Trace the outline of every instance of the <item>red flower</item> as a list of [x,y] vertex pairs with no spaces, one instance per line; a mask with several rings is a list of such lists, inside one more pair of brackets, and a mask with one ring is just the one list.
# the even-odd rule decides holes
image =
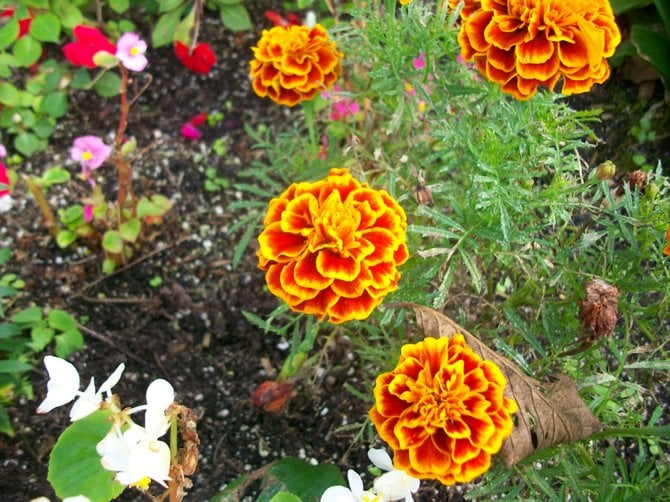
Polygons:
[[278,26],[287,27],[293,25],[301,25],[302,23],[299,16],[293,13],[287,13],[285,18],[277,12],[272,10],[265,10],[265,17],[272,22],[274,26]]
[[[24,36],[29,32],[33,17],[29,15],[29,16],[23,19],[18,20],[19,29],[18,39]],[[0,18],[10,18],[14,15],[15,9],[13,8],[6,8],[0,12]]]
[[192,118],[189,122],[189,123],[195,127],[198,127],[202,125],[207,121],[208,115],[208,114],[203,112],[198,114]]
[[67,60],[71,63],[77,66],[84,66],[88,68],[94,68],[97,66],[93,60],[94,55],[99,52],[107,52],[113,55],[116,53],[116,46],[109,41],[99,30],[88,26],[81,25],[77,25],[73,31],[76,41],[67,43],[63,48],[63,52]]
[[204,75],[208,73],[217,61],[215,54],[207,43],[201,42],[196,45],[190,54],[188,46],[177,40],[174,47],[176,56],[187,69],[195,73]]

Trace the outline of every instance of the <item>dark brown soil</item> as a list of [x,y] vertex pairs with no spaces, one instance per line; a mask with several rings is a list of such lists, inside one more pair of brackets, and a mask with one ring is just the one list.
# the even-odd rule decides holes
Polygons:
[[[220,62],[207,77],[188,73],[173,56],[171,47],[151,51],[149,71],[155,80],[133,109],[127,133],[137,138],[141,154],[134,160],[137,193],[160,193],[174,198],[175,204],[160,233],[129,266],[107,278],[100,274],[100,258],[76,251],[62,252],[48,237],[33,199],[21,198],[22,186],[17,187],[17,206],[0,232],[0,241],[10,242],[16,256],[9,266],[28,283],[16,306],[32,304],[65,309],[86,319],[86,347],[70,358],[86,381],[93,375],[100,382],[121,362],[126,362],[126,371],[116,390],[127,407],[143,403],[146,386],[154,378],[165,378],[174,385],[178,400],[196,412],[201,443],[201,457],[189,500],[205,502],[236,477],[285,456],[301,457],[366,472],[368,443],[358,439],[369,405],[343,389],[346,383],[365,393],[371,386],[347,340],[339,337],[318,370],[314,370],[296,386],[296,394],[283,413],[276,415],[254,408],[249,400],[254,389],[264,380],[274,378],[288,352],[284,341],[252,326],[241,313],[246,310],[264,316],[277,306],[277,301],[266,291],[263,274],[257,267],[253,244],[236,269],[230,266],[238,237],[227,230],[241,215],[226,208],[242,195],[231,188],[214,192],[203,191],[205,166],[215,166],[219,176],[235,182],[238,171],[263,154],[253,150],[244,126],[284,126],[293,114],[253,95],[247,77],[249,51],[259,33],[231,34],[215,19],[207,19],[203,39],[211,42]],[[46,373],[39,364],[32,375],[36,400],[21,400],[8,409],[17,435],[12,439],[0,435],[0,492],[2,501],[26,501],[39,496],[56,499],[46,479],[49,453],[62,430],[68,425],[67,406],[43,416],[33,412],[45,394]],[[21,173],[41,172],[44,168],[65,161],[72,137],[84,134],[106,135],[115,130],[117,101],[97,98],[88,92],[75,94],[70,110],[53,140],[53,151],[20,167]],[[202,141],[189,141],[179,136],[179,128],[196,113],[221,110],[226,118],[215,127],[205,127]],[[458,499],[458,491],[423,482],[420,500]],[[280,2],[247,2],[256,27],[268,26],[262,11]],[[227,136],[230,152],[222,158],[210,152],[214,139]],[[86,192],[82,181],[80,187],[57,197],[63,206]],[[137,492],[126,491],[122,500],[143,499]],[[163,280],[161,287],[150,287],[149,280],[159,275]],[[76,166],[69,166],[76,179]],[[205,156],[198,164],[194,157]]]

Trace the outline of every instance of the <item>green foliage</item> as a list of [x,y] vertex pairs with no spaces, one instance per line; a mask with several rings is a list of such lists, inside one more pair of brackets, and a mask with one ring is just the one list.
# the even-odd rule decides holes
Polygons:
[[[14,432],[5,407],[10,405],[21,395],[33,399],[33,389],[27,374],[32,370],[40,355],[50,344],[55,343],[55,353],[60,357],[65,357],[84,345],[84,341],[75,319],[65,311],[57,309],[51,309],[45,317],[42,308],[36,306],[24,308],[7,316],[25,283],[14,274],[0,272],[0,432],[12,436]],[[10,249],[2,248],[0,252],[0,266],[4,265],[12,256]]]
[[[310,502],[317,502],[328,487],[345,484],[337,466],[330,465],[311,465],[303,460],[287,457],[271,464],[264,470],[262,478],[264,482],[262,491],[256,499],[257,502],[293,502],[297,501]],[[243,475],[214,497],[211,502],[226,502],[234,500],[240,500],[249,481],[249,476]]]
[[[589,128],[600,110],[572,110],[561,96],[542,91],[524,103],[507,96],[458,59],[456,16],[421,2],[413,2],[396,16],[380,16],[373,6],[352,11],[357,27],[342,22],[332,33],[344,55],[344,77],[338,83],[347,97],[367,106],[364,113],[335,122],[329,119],[329,103],[315,103],[315,136],[328,138],[316,159],[307,126],[296,125],[274,137],[266,130],[248,130],[268,161],[254,163],[244,175],[257,180],[252,189],[244,186],[244,199],[230,208],[246,210],[246,225],[261,222],[268,200],[282,192],[293,181],[321,179],[330,167],[347,166],[360,181],[385,189],[401,203],[408,217],[409,260],[403,267],[399,289],[386,299],[424,303],[444,311],[539,380],[548,380],[559,371],[582,383],[581,394],[612,436],[626,446],[633,436],[639,447],[634,458],[626,458],[608,443],[568,445],[549,451],[506,472],[499,464],[479,482],[467,497],[557,500],[608,493],[612,498],[628,498],[661,491],[668,481],[668,462],[657,455],[668,438],[649,433],[632,436],[627,432],[651,425],[645,405],[670,361],[664,339],[670,306],[670,260],[662,253],[670,208],[670,184],[659,159],[637,159],[648,178],[641,190],[624,177],[608,182],[599,180],[586,160],[596,139]],[[365,322],[352,322],[342,326],[369,370],[371,383],[381,370],[392,368],[401,346],[413,337],[401,313],[382,309]],[[598,277],[619,288],[619,322],[612,338],[584,351],[565,356],[581,342],[584,332],[577,315],[587,280]],[[272,334],[291,324],[289,312],[277,318],[246,318]],[[631,133],[639,142],[654,141],[656,134],[648,116]],[[424,52],[426,68],[416,70],[412,61]]]
[[119,496],[125,487],[114,480],[115,472],[104,468],[100,461],[100,456],[96,450],[96,445],[110,432],[111,424],[109,418],[112,413],[108,410],[95,412],[82,419],[73,422],[60,436],[50,455],[48,474],[48,479],[57,495],[61,498],[83,495],[87,497],[93,502],[106,502]]

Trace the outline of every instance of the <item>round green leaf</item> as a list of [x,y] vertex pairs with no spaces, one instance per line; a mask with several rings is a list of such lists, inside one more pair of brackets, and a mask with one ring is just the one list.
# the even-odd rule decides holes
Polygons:
[[103,262],[102,266],[102,270],[103,274],[108,275],[112,274],[115,270],[116,266],[113,260],[108,259],[104,259]]
[[121,236],[125,241],[133,243],[137,240],[141,230],[141,223],[139,219],[135,218],[121,224],[119,230]]
[[111,72],[107,72],[98,80],[94,86],[94,88],[98,94],[104,97],[112,97],[118,95],[120,91],[121,82],[121,78],[115,73]]
[[39,41],[46,42],[51,42],[58,43],[59,41],[61,29],[61,23],[57,16],[48,12],[43,14],[38,14],[34,17],[30,27],[30,34]]
[[54,1],[52,4],[52,10],[60,19],[63,27],[71,29],[77,25],[82,24],[84,17],[80,9],[72,3],[68,1]]
[[32,133],[28,132],[23,132],[16,136],[13,142],[16,149],[24,156],[28,157],[38,150],[40,146],[40,142],[36,135]]
[[66,248],[76,240],[76,234],[70,230],[63,230],[57,233],[56,242],[59,248],[63,249]]
[[51,327],[56,329],[60,331],[66,331],[70,330],[77,329],[77,323],[75,319],[68,313],[62,310],[58,309],[54,309],[49,312],[47,318],[48,322]]
[[64,183],[70,180],[71,177],[69,172],[62,168],[57,166],[46,170],[40,180],[42,184],[45,188],[50,186],[56,184]]
[[19,92],[17,88],[8,82],[0,83],[0,103],[9,106],[15,106],[19,98]]
[[38,61],[41,56],[42,52],[41,44],[29,35],[25,35],[16,41],[13,46],[13,53],[19,65],[25,67],[31,66]]
[[59,91],[48,94],[44,97],[41,103],[40,110],[55,118],[59,118],[66,114],[68,104],[67,95],[64,91]]
[[103,237],[102,245],[104,249],[110,253],[117,254],[123,251],[124,244],[121,235],[118,231],[112,230],[108,230]]
[[15,19],[11,19],[7,24],[0,28],[0,50],[4,50],[16,40],[18,36],[20,31],[18,21]]
[[226,27],[234,31],[245,31],[251,29],[252,25],[248,12],[244,6],[241,3],[230,5],[220,5],[220,16],[223,23]]
[[48,479],[59,498],[72,497],[82,495],[87,497],[93,502],[106,502],[115,498],[124,490],[124,486],[114,480],[114,472],[104,469],[101,464],[99,455],[96,450],[96,445],[110,432],[111,422],[107,419],[112,413],[108,410],[96,412],[80,420],[73,422],[62,434],[51,452],[48,471]]

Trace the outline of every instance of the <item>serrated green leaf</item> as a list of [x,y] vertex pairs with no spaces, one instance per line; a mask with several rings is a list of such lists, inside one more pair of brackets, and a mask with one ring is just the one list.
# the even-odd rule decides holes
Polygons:
[[239,4],[220,6],[220,16],[223,23],[226,27],[234,31],[244,31],[252,29],[252,24],[248,12],[242,3]]
[[125,241],[135,243],[141,231],[141,223],[139,219],[135,218],[120,225],[119,231],[121,236]]
[[55,337],[56,342],[55,349],[55,353],[58,357],[65,358],[69,356],[72,353],[84,346],[84,340],[80,331],[76,329],[73,329],[57,335]]
[[41,44],[30,35],[25,35],[15,42],[12,48],[12,52],[19,65],[23,67],[28,67],[36,63],[42,55],[42,49]]
[[121,83],[121,79],[119,75],[113,72],[107,72],[101,76],[95,84],[94,87],[95,91],[102,97],[112,97],[118,95],[120,91]]
[[180,21],[180,10],[173,10],[160,16],[151,34],[152,46],[156,48],[173,43],[173,37],[176,29]]
[[27,363],[21,361],[11,360],[0,360],[0,373],[20,373],[24,372],[29,371],[34,367]]
[[66,248],[75,241],[77,237],[76,233],[70,230],[62,230],[57,233],[56,239],[56,243],[59,248],[64,249]]
[[33,306],[22,310],[11,317],[12,321],[19,324],[32,324],[40,322],[42,319],[42,308],[37,306]]
[[77,330],[77,323],[73,316],[67,312],[59,309],[53,309],[48,313],[47,317],[48,323],[51,327],[61,331]]
[[118,254],[123,251],[124,243],[120,233],[114,230],[107,230],[103,236],[102,245],[105,250],[110,253],[114,254]]
[[48,479],[59,498],[63,498],[80,495],[86,496],[93,502],[106,502],[115,498],[124,490],[123,486],[114,480],[114,472],[103,468],[95,446],[110,432],[111,422],[107,419],[112,413],[108,410],[96,412],[80,420],[73,422],[61,435],[53,449],[50,456],[48,472]]
[[49,12],[35,15],[30,26],[30,34],[37,40],[43,42],[51,42],[58,43],[60,38],[61,26],[60,20],[52,13]]

